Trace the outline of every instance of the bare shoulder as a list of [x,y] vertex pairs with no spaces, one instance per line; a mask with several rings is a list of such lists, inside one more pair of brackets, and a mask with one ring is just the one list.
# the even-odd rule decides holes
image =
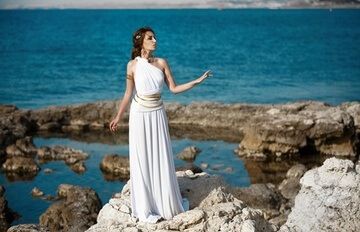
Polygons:
[[169,68],[169,66],[167,60],[163,58],[157,57],[155,61],[156,61],[156,62],[160,68],[160,69],[165,70]]
[[160,64],[162,65],[167,64],[167,60],[163,58],[157,57],[156,56],[156,61]]
[[127,67],[131,67],[135,66],[136,62],[135,58],[134,60],[130,60],[127,64]]
[[130,72],[134,71],[135,66],[136,64],[136,60],[134,59],[135,60],[131,60],[127,63],[127,67],[128,73],[130,70]]

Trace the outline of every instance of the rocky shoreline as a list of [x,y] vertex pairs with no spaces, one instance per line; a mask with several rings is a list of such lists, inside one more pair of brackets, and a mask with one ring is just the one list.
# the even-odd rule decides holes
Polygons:
[[[358,161],[360,125],[360,102],[347,102],[335,107],[321,102],[309,101],[274,105],[232,104],[223,104],[212,102],[195,102],[188,105],[177,103],[169,103],[165,105],[172,137],[188,137],[197,140],[213,139],[236,142],[240,144],[235,153],[254,169],[264,170],[280,160],[291,160],[308,156],[322,156],[324,160],[330,157],[338,157],[352,163]],[[37,110],[19,110],[16,106],[0,105],[0,160],[2,171],[9,178],[31,178],[41,169],[41,160],[63,160],[75,171],[79,173],[86,172],[84,161],[89,155],[80,151],[65,147],[47,147],[35,148],[32,142],[32,136],[37,134],[43,136],[59,136],[115,144],[119,143],[127,144],[127,137],[120,135],[117,141],[107,129],[108,123],[116,112],[119,101],[107,101],[76,105],[46,108]],[[235,223],[221,223],[228,228],[254,228],[248,231],[260,231],[260,227],[276,232],[281,226],[282,231],[293,231],[292,228],[299,227],[295,222],[304,210],[291,210],[296,204],[297,191],[307,185],[299,180],[306,171],[305,165],[294,165],[289,161],[289,166],[283,167],[285,174],[281,183],[254,184],[247,188],[237,188],[218,183],[212,186],[215,192],[209,192],[201,199],[208,203],[201,204],[199,200],[193,199],[196,203],[192,208],[198,208],[195,216],[191,210],[189,214],[177,217],[176,222],[165,222],[155,227],[159,230],[177,230],[202,231],[198,228],[216,228],[220,222],[231,220]],[[89,207],[93,209],[82,221],[81,227],[63,222],[61,227],[54,225],[22,225],[41,229],[45,231],[53,228],[62,231],[72,228],[83,228],[76,231],[82,231],[94,224],[100,208]],[[128,177],[127,161],[114,155],[107,157],[107,163],[116,160],[120,167],[100,167],[103,172],[108,174],[115,170],[125,181]],[[354,178],[348,181],[354,190],[359,189],[353,182],[359,176],[359,168],[347,163],[345,168],[341,167],[342,173],[353,173]],[[198,179],[204,181],[205,176],[213,177],[206,174],[195,174],[191,171],[183,171],[180,177],[194,181]],[[132,221],[127,225],[139,231],[150,231],[155,228]],[[120,124],[123,133],[127,133],[128,114],[125,114]],[[233,218],[218,218],[221,210],[231,210]],[[209,211],[210,202],[219,204],[219,212]],[[181,219],[194,217],[199,219],[190,225]],[[99,215],[97,227],[106,228],[98,222],[110,220]],[[298,212],[290,217],[294,224],[286,221],[290,212]],[[344,165],[339,158],[332,165]],[[260,177],[250,177],[252,183],[259,183],[255,179]],[[116,197],[125,199],[128,193]],[[9,231],[21,231],[18,226]],[[249,216],[241,215],[247,210]],[[333,197],[342,198],[342,193]],[[359,198],[350,200],[359,203]],[[86,136],[87,132],[96,137]],[[109,204],[118,201],[111,199]],[[341,187],[339,180],[336,187]],[[60,220],[51,223],[60,223]],[[212,224],[215,220],[219,223]],[[76,216],[70,214],[70,218]]]

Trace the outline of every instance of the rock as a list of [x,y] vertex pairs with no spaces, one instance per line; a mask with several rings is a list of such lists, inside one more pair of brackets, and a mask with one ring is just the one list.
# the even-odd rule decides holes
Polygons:
[[194,173],[200,173],[204,171],[199,167],[195,165],[192,163],[187,163],[186,165],[182,166],[176,167],[176,171],[183,171],[190,170]]
[[101,201],[96,193],[92,189],[88,187],[72,186],[67,186],[69,187],[67,191],[62,186],[62,190],[58,190],[58,192],[63,191],[62,195],[66,196],[65,199],[59,202],[52,205],[41,215],[39,219],[41,227],[46,228],[51,231],[84,231],[88,229],[91,225],[95,224],[98,213],[102,206]]
[[122,179],[126,179],[126,180],[130,178],[130,170],[129,157],[127,156],[123,156],[115,154],[110,154],[105,156],[102,160],[100,164],[100,168],[103,173],[112,175],[118,177]]
[[286,199],[290,200],[291,204],[291,206],[293,206],[294,200],[300,189],[300,179],[304,174],[307,170],[305,166],[302,164],[299,164],[292,166],[288,171],[286,175],[287,178],[282,181],[278,188],[280,192]]
[[44,168],[44,173],[49,174],[53,172],[54,171],[48,168],[46,168],[45,170]]
[[19,147],[14,144],[12,144],[8,146],[7,145],[6,150],[7,158],[18,157],[16,156],[26,157],[26,155],[24,151],[19,148]]
[[8,207],[8,203],[4,196],[5,190],[5,189],[1,184],[0,187],[0,231],[7,231],[7,230],[12,222],[18,219],[20,216],[18,213],[14,212]]
[[201,152],[201,150],[195,146],[192,146],[185,148],[181,153],[176,156],[177,158],[188,161],[192,161],[195,160],[196,156]]
[[71,165],[71,169],[77,173],[80,174],[84,173],[86,171],[86,167],[84,162],[80,161],[76,162],[75,164]]
[[49,123],[42,124],[39,128],[40,131],[59,131],[61,128],[62,127],[60,123],[56,122],[47,122]]
[[35,160],[31,158],[21,157],[14,157],[6,160],[6,161],[2,166],[2,170],[6,172],[14,172],[21,173],[38,172],[40,169],[40,167]]
[[299,102],[285,105],[276,105],[265,113],[260,113],[249,119],[244,128],[244,137],[236,151],[237,154],[242,157],[267,157],[269,154],[282,156],[302,153],[303,150],[315,150],[319,153],[328,155],[341,156],[356,156],[356,146],[357,142],[356,130],[353,117],[339,107],[334,107],[318,102]]
[[31,195],[36,198],[42,197],[44,194],[44,192],[36,187],[34,187],[31,192]]
[[205,163],[201,163],[201,167],[207,169],[209,168],[209,164]]
[[233,168],[232,167],[228,167],[224,170],[227,172],[231,172],[229,173],[233,172]]
[[286,222],[281,228],[280,231],[345,231],[357,231],[360,226],[360,194],[360,174],[352,161],[348,160],[343,160],[336,158],[328,158],[321,167],[310,170],[300,179],[301,189],[295,199],[295,205]]
[[30,132],[35,130],[35,124],[30,120],[28,115],[30,111],[19,111],[14,109],[17,107],[10,106],[6,106],[0,105],[0,108],[2,108],[2,114],[0,114],[0,150],[2,154],[6,147],[10,145],[15,143],[19,138],[24,138],[26,134]]
[[23,151],[28,155],[30,156],[34,156],[37,152],[37,150],[34,144],[33,139],[31,136],[27,136],[24,138],[18,139],[16,142],[16,146]]
[[109,232],[122,231],[183,231],[187,232],[194,231],[254,231],[267,232],[276,231],[275,227],[264,220],[261,211],[251,209],[242,202],[236,198],[223,187],[224,180],[217,176],[211,176],[205,173],[193,174],[188,176],[183,172],[177,172],[179,183],[182,182],[180,189],[182,193],[187,191],[184,184],[189,184],[190,190],[201,194],[192,194],[192,200],[198,203],[193,204],[192,210],[176,215],[172,219],[161,221],[155,224],[140,222],[136,219],[131,217],[130,193],[128,184],[124,186],[122,193],[111,199],[101,210],[98,217],[98,223],[87,230],[88,232],[111,231]]
[[18,225],[10,227],[7,231],[8,232],[49,232],[51,231],[47,229],[42,227],[38,224],[20,224],[22,225]]
[[34,158],[34,156],[37,152],[37,150],[33,142],[33,138],[29,136],[17,140],[15,144],[12,144],[6,147],[7,158],[15,157],[18,156]]
[[253,184],[248,187],[228,187],[229,192],[231,192],[234,196],[236,198],[242,201],[250,207],[262,210],[265,214],[265,219],[270,219],[280,215],[279,211],[281,203],[285,202],[285,199],[281,195],[276,189],[270,188],[264,184]]
[[210,175],[206,173],[201,173],[190,175],[183,171],[179,171],[177,174],[179,186],[180,186],[181,194],[184,198],[187,198],[190,204],[190,209],[192,209],[199,205],[200,205],[201,201],[207,197],[209,193],[213,190],[214,186],[219,187],[225,187],[226,185],[225,181],[220,176],[216,175]]
[[90,155],[86,153],[81,150],[79,150],[64,146],[59,146],[47,147],[43,146],[38,149],[38,159],[41,160],[68,160],[69,164],[74,163],[78,161],[88,159]]

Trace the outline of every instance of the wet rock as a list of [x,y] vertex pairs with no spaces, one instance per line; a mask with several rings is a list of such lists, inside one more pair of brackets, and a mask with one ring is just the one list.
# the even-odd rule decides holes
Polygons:
[[331,158],[326,160],[322,166],[309,171],[300,179],[301,189],[295,199],[295,205],[286,222],[279,231],[327,231],[330,227],[332,231],[357,231],[360,226],[359,217],[360,219],[360,173],[356,170],[359,170],[351,160],[343,160],[336,158]]
[[71,165],[71,169],[77,173],[79,174],[83,174],[86,170],[86,167],[84,162],[80,161],[76,162],[75,164]]
[[[261,211],[249,208],[244,203],[237,199],[223,187],[224,180],[217,176],[211,176],[205,173],[187,175],[185,172],[177,172],[180,185],[180,189],[182,193],[187,192],[187,187],[190,186],[191,190],[200,194],[192,194],[193,199],[188,201],[196,202],[189,211],[177,215],[170,220],[166,220],[153,224],[140,222],[131,217],[130,193],[128,184],[124,186],[122,193],[111,199],[101,210],[98,217],[98,223],[90,228],[88,232],[97,231],[178,231],[254,231],[267,232],[276,231],[276,228],[264,220]],[[189,184],[186,186],[182,184]]]
[[201,151],[200,149],[195,146],[191,146],[186,148],[181,152],[181,153],[176,156],[177,158],[188,161],[194,161],[196,157]]
[[12,222],[18,219],[20,216],[18,213],[14,212],[8,207],[8,203],[4,196],[5,190],[5,189],[1,184],[0,187],[0,231],[7,231],[7,230]]
[[63,189],[60,191],[65,191],[62,195],[66,196],[62,201],[54,204],[49,207],[39,218],[41,227],[46,228],[51,231],[84,231],[88,229],[91,225],[95,224],[98,213],[102,206],[101,201],[96,193],[92,189],[88,187],[70,186],[67,191]]
[[232,167],[228,167],[224,170],[227,172],[231,172],[229,173],[233,172],[233,168]]
[[49,174],[53,172],[53,170],[48,168],[46,168],[45,170],[44,168],[44,173]]
[[38,156],[39,160],[65,160],[65,161],[69,159],[69,160],[73,159],[72,162],[76,161],[88,159],[90,155],[86,153],[81,150],[75,149],[69,147],[63,146],[57,146],[49,147],[43,146],[38,149]]
[[37,198],[42,197],[44,194],[44,192],[38,188],[36,187],[34,187],[31,192],[30,194],[34,197]]
[[209,168],[209,164],[205,163],[203,163],[202,162],[201,167],[207,169]]
[[33,172],[37,173],[40,169],[40,167],[35,160],[31,158],[21,157],[14,157],[6,160],[6,161],[2,166],[2,170],[6,172],[7,172],[28,173]]
[[102,160],[100,164],[100,168],[103,173],[108,174],[119,177],[125,179],[129,179],[130,177],[130,170],[129,157],[116,154],[110,154],[105,156]]
[[7,145],[6,150],[7,158],[18,157],[16,156],[26,157],[26,155],[24,151],[19,148],[19,147],[14,144],[12,144],[8,146]]
[[194,173],[200,173],[204,171],[199,167],[195,165],[192,163],[187,163],[186,165],[182,166],[180,166],[176,167],[176,171],[183,171],[190,170]]

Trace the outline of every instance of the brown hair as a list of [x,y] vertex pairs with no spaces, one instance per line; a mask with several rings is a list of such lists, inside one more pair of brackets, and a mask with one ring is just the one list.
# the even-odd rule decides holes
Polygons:
[[143,27],[142,27],[135,31],[132,38],[133,44],[132,52],[131,55],[131,59],[135,59],[137,56],[141,56],[141,52],[142,46],[144,40],[145,34],[146,32],[150,31],[155,34],[153,30],[149,27],[145,27],[147,26]]

